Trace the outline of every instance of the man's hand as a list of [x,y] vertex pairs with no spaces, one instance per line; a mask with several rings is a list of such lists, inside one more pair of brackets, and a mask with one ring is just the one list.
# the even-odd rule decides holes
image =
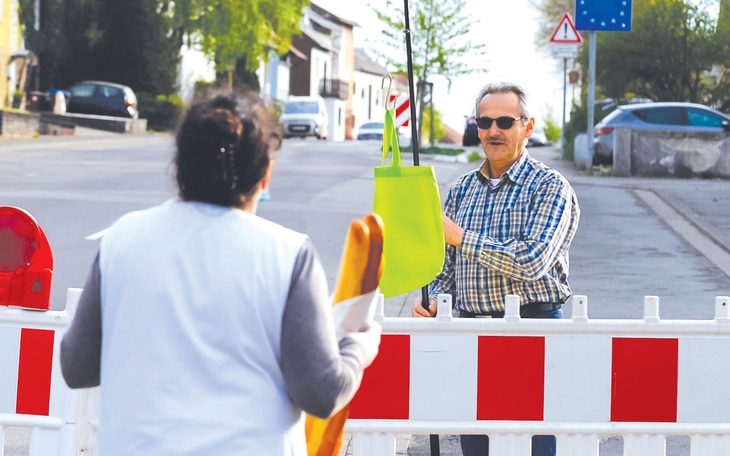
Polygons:
[[444,232],[445,242],[460,248],[465,230],[459,226],[446,215],[442,215],[444,226]]
[[437,311],[437,307],[436,300],[429,300],[429,308],[427,311],[422,305],[422,298],[416,298],[416,303],[411,307],[412,313],[412,317],[416,317],[420,318],[425,317],[427,318],[435,316]]

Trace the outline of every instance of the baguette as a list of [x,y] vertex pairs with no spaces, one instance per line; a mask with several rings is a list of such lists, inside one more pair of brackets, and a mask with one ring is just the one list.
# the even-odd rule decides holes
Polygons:
[[[380,217],[374,214],[370,214],[363,220],[355,220],[351,222],[346,238],[333,296],[333,305],[348,299],[373,291],[377,288],[382,272],[382,247],[383,243],[382,224]],[[307,414],[305,422],[305,431],[309,456],[336,456],[341,448],[344,429],[344,425],[348,416],[349,404],[327,419],[320,419]]]

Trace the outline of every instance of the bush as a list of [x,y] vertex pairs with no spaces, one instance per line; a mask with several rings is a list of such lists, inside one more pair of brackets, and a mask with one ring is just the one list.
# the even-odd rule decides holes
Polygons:
[[170,131],[175,129],[183,111],[184,104],[177,94],[167,95],[156,95],[142,92],[137,94],[138,102],[139,117],[147,120],[147,126],[148,130],[161,131]]

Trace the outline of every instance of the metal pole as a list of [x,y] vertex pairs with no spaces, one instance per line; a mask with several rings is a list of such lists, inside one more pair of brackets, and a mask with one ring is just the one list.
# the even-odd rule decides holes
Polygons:
[[410,104],[412,139],[412,147],[414,166],[419,166],[418,137],[418,130],[416,122],[416,116],[415,109],[416,105],[415,100],[413,67],[410,31],[410,26],[408,0],[404,0],[405,26],[405,32],[407,56],[407,68]]
[[564,58],[563,87],[563,104],[562,117],[561,140],[561,148],[562,158],[566,160],[566,146],[565,139],[566,117],[566,106],[567,84],[567,58]]
[[588,121],[587,130],[587,144],[589,156],[592,162],[593,153],[594,131],[594,115],[595,93],[595,78],[596,56],[596,31],[589,31],[589,73],[588,77],[589,81],[589,86],[587,112]]
[[[414,166],[419,166],[418,143],[418,131],[415,112],[416,108],[415,99],[412,54],[408,0],[404,0],[405,29],[407,57],[407,66],[410,102],[412,141],[413,158]],[[440,449],[439,436],[436,434],[430,434],[430,450],[431,456],[440,456]],[[425,286],[421,289],[422,305],[427,311],[429,307],[428,288],[429,287]]]

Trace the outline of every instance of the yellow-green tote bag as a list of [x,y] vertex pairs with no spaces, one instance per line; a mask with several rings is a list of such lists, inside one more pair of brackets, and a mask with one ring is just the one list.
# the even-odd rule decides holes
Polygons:
[[[441,203],[435,172],[433,166],[402,166],[399,144],[392,110],[387,110],[385,117],[381,166],[375,167],[374,171],[375,187],[373,211],[382,217],[384,228],[384,269],[380,284],[381,291],[386,298],[403,294],[420,288],[430,283],[442,269],[445,251]],[[390,165],[385,165],[390,150],[392,157]]]

